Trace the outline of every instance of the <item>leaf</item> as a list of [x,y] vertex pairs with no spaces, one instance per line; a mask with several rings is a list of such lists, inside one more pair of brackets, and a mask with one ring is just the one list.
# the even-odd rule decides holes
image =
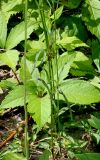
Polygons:
[[82,154],[76,154],[76,157],[80,159],[78,160],[99,160],[100,158],[100,154],[98,153],[84,153]]
[[61,40],[57,41],[57,43],[60,47],[61,46],[69,51],[73,50],[78,47],[89,47],[79,39],[78,38],[74,36],[72,37],[67,37],[65,34],[64,36]]
[[[71,66],[75,58],[76,53],[74,52],[64,52],[63,54],[59,56],[57,60],[58,62],[58,64],[57,63],[56,65],[56,59],[55,57],[52,61],[53,71],[54,80],[57,81],[58,80],[57,77],[57,66],[58,65],[58,72],[59,82],[61,83],[64,79],[65,78],[67,77]],[[41,75],[42,79],[46,81],[48,84],[48,78],[46,73],[45,70],[48,70],[48,63],[44,66],[44,70],[42,70]]]
[[95,117],[96,116],[91,115],[91,119],[88,119],[89,124],[93,127],[99,130],[100,130],[100,119]]
[[20,154],[15,153],[11,152],[7,152],[9,153],[5,154],[2,160],[26,160],[26,158]]
[[77,8],[79,5],[81,1],[82,0],[66,0],[68,1],[65,0],[61,0],[61,3],[67,7],[71,9]]
[[27,44],[27,49],[28,51],[26,55],[27,59],[29,59],[31,61],[35,61],[36,63],[36,60],[40,60],[44,58],[45,54],[45,50],[46,48],[45,43],[39,40],[38,41],[32,40],[34,41],[28,41]]
[[[22,85],[18,85],[20,86],[16,86],[12,91],[10,91],[3,101],[0,106],[1,109],[12,108],[18,107],[19,106],[23,106],[24,104],[24,86]],[[37,89],[35,85],[32,83],[30,83],[26,85],[26,100],[28,103],[28,99],[29,95],[33,94],[34,93],[35,94],[36,89]]]
[[50,100],[48,96],[41,97],[41,98],[35,95],[31,95],[29,98],[28,108],[28,112],[32,115],[33,118],[36,122],[39,127],[43,127],[43,126],[46,122],[50,122],[51,109]]
[[100,42],[96,40],[95,40],[93,41],[92,42],[92,57],[96,66],[97,66],[99,72],[100,74]]
[[92,133],[92,138],[95,143],[96,141],[97,146],[98,145],[100,144],[100,134],[96,133]]
[[91,81],[91,85],[92,84],[100,89],[100,78],[96,76],[92,79],[91,79],[90,83]]
[[[22,22],[20,23],[13,28],[11,30],[8,36],[6,43],[6,47],[7,49],[11,49],[17,46],[21,41],[25,39],[25,24],[26,23]],[[29,38],[29,35],[34,31],[32,30],[37,29],[37,25],[34,25],[34,21],[30,19],[29,21],[28,19],[27,26],[27,38]]]
[[[40,77],[39,72],[37,67],[36,69],[34,63],[26,59],[26,78],[25,76],[26,81],[31,79],[35,81],[37,84],[37,79]],[[20,73],[20,78],[24,83],[24,75],[23,77],[24,73],[24,59],[22,58],[20,66],[21,66],[20,71],[19,75]]]
[[84,26],[82,21],[80,17],[74,15],[72,16],[68,16],[64,15],[66,16],[63,15],[57,22],[57,23],[62,30],[64,30],[64,32],[62,34],[63,37],[63,34],[67,34],[65,35],[69,37],[75,36],[81,40],[84,41],[86,41],[88,37],[88,34],[86,29],[85,26]]
[[14,1],[10,0],[4,1],[1,0],[1,7],[4,12],[7,12],[13,9],[16,5],[20,5],[22,2],[22,0],[12,0]]
[[23,11],[23,9],[24,3],[22,1],[24,0],[12,0],[14,1],[10,0],[1,0],[1,9],[5,14],[5,16],[8,23],[9,18],[13,15],[14,15],[19,12]]
[[35,50],[35,52],[39,51],[41,49],[46,49],[45,43],[39,40],[38,41],[34,40],[30,41],[31,40],[28,40],[27,45],[27,50],[31,49]]
[[95,73],[95,71],[92,65],[92,63],[88,57],[86,56],[81,52],[75,52],[76,54],[76,56],[70,70],[70,73],[75,76],[79,76],[94,75]]
[[46,150],[45,150],[41,156],[40,155],[39,160],[49,160],[50,155],[51,155],[50,151]]
[[8,89],[13,89],[15,86],[16,88],[17,82],[15,79],[9,78],[10,79],[2,80],[1,79],[0,86],[1,88],[5,89],[10,88]]
[[17,86],[14,90],[10,91],[8,95],[7,95],[3,101],[0,106],[0,108],[4,109],[9,108],[13,108],[19,106],[23,106],[24,104],[24,90],[23,86]]
[[19,52],[16,50],[9,50],[1,54],[0,55],[0,60],[2,63],[2,65],[7,65],[15,71],[16,70],[16,66],[19,58]]
[[[63,81],[63,79],[67,77],[71,66],[75,58],[76,54],[77,53],[70,52],[67,52],[63,53],[60,57],[59,55],[58,62],[58,70],[59,82]],[[56,61],[57,60],[53,61],[54,76],[54,79],[57,80],[57,70]]]
[[89,31],[93,34],[100,40],[100,1],[98,0],[86,0],[86,2],[83,8],[82,15],[83,20],[84,20],[87,27]]
[[[65,95],[69,102],[77,104],[89,104],[93,103],[100,102],[100,89],[97,88],[87,81],[81,80],[76,80],[68,79],[70,80],[65,80],[65,82],[61,84],[60,88],[59,88],[64,94]],[[61,96],[60,98],[62,99],[63,97]]]
[[7,32],[7,22],[5,17],[5,13],[1,11],[0,12],[0,47],[3,48],[5,47],[6,40]]
[[58,60],[58,69],[59,83],[61,81],[68,76],[69,71],[73,62],[75,58],[76,54],[72,52],[64,52],[66,53],[62,54]]
[[55,20],[59,19],[59,18],[61,15],[63,11],[63,6],[59,7],[51,17],[51,19]]

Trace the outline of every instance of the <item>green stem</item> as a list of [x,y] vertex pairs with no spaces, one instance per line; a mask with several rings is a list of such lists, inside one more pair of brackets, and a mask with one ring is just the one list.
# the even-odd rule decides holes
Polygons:
[[25,39],[24,54],[24,103],[25,117],[25,123],[26,121],[25,126],[25,155],[27,160],[29,160],[29,151],[28,136],[28,115],[26,101],[26,52],[27,38],[27,16],[28,2],[29,1],[25,0],[25,18],[24,16],[25,20]]
[[72,110],[70,106],[70,103],[69,103],[67,98],[63,92],[61,91],[58,92],[61,94],[62,94],[67,104],[68,110],[69,108],[70,117],[71,121],[73,121],[73,117]]

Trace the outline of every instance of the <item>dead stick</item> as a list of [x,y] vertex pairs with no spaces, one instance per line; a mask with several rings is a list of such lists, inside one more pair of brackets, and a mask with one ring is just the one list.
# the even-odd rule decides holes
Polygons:
[[12,139],[17,132],[16,130],[14,131],[13,132],[4,142],[3,141],[1,145],[0,146],[0,150],[5,144],[6,146],[6,143]]

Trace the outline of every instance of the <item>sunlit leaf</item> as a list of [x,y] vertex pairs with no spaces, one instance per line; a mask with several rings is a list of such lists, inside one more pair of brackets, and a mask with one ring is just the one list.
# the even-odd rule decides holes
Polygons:
[[[69,102],[77,104],[89,104],[93,103],[100,102],[100,89],[97,88],[91,84],[87,81],[81,80],[74,80],[70,79],[68,80],[67,80],[63,83],[62,84],[60,87],[60,89],[64,94],[68,100]],[[63,96],[61,99],[63,98],[64,100]]]
[[70,73],[75,76],[79,76],[94,75],[95,73],[95,71],[92,65],[92,63],[88,57],[86,56],[81,52],[76,52],[75,51],[76,55],[75,59],[71,67],[70,72]]
[[100,119],[95,117],[96,116],[91,115],[91,117],[92,118],[88,119],[89,124],[93,127],[99,130],[100,130]]
[[61,15],[63,10],[63,6],[59,7],[51,17],[52,19],[57,20]]
[[[19,106],[23,106],[24,104],[24,95],[25,97],[24,90],[24,86],[23,85],[19,85],[19,86],[14,87],[14,89],[8,93],[8,94],[2,102],[0,106],[0,108],[4,109],[9,108],[14,108]],[[36,92],[36,87],[34,83],[32,83],[34,84],[30,83],[26,85],[26,93],[27,91],[26,96],[26,102],[28,102],[28,97],[32,94]]]
[[100,1],[98,0],[86,0],[86,2],[83,8],[82,17],[83,15],[83,20],[84,20],[87,27],[89,31],[93,34],[100,40]]
[[74,37],[68,37],[65,35],[62,39],[57,42],[58,45],[63,47],[64,48],[70,51],[71,50],[73,50],[78,47],[88,47],[86,44],[76,37],[72,36]]
[[[20,23],[13,28],[11,30],[8,36],[6,43],[6,47],[7,49],[11,49],[17,46],[21,41],[25,39],[25,24],[26,23],[22,22]],[[33,20],[30,19],[27,24],[27,38],[29,38],[29,35],[34,31],[32,30],[37,29],[37,25],[35,23],[35,26]]]
[[100,158],[100,154],[98,153],[84,153],[82,154],[77,154],[76,157],[78,157],[79,160],[99,160]]
[[7,32],[7,23],[6,19],[5,14],[4,12],[0,11],[0,47],[3,48],[5,47],[6,40]]
[[50,122],[51,109],[50,100],[48,96],[40,97],[39,97],[35,95],[31,95],[29,98],[28,111],[32,116],[33,118],[36,122],[39,127],[42,127],[46,122]]
[[5,154],[2,160],[26,160],[26,158],[20,154],[15,153],[11,152],[7,152],[9,153]]
[[9,50],[5,52],[0,54],[0,60],[2,63],[2,65],[7,65],[15,71],[16,70],[16,66],[19,58],[19,52],[16,50]]
[[100,42],[96,40],[95,40],[93,41],[92,42],[92,57],[96,66],[97,66],[99,73],[100,71]]

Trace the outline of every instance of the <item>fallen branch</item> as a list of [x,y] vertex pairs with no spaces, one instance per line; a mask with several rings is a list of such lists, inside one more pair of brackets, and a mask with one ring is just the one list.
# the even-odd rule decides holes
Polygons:
[[12,132],[9,137],[4,141],[1,143],[0,148],[0,149],[4,146],[5,146],[7,142],[11,140],[17,132],[16,129],[14,132],[13,130],[13,134]]

